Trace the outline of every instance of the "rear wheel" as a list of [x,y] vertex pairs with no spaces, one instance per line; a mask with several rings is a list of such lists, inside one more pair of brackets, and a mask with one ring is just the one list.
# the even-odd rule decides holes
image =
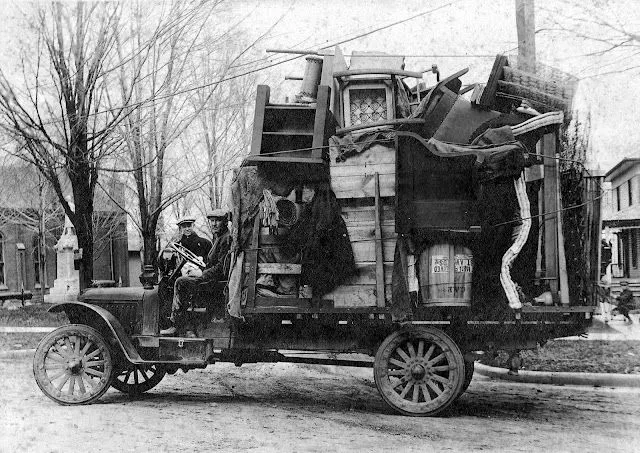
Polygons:
[[430,416],[438,414],[448,407],[461,392],[463,386],[465,371],[463,355],[457,345],[446,333],[432,327],[412,327],[394,332],[383,341],[376,355],[374,365],[374,380],[383,399],[394,409],[402,414],[414,416]]
[[124,393],[135,395],[148,391],[158,385],[166,374],[166,370],[163,366],[158,364],[144,365],[138,365],[130,364],[123,369],[118,369],[111,384],[112,387]]
[[94,329],[85,325],[74,325],[62,326],[47,335],[38,344],[34,358],[33,367],[34,376],[38,385],[45,395],[60,404],[67,405],[88,404],[100,398],[110,386],[113,370],[112,357],[108,344],[102,335]]

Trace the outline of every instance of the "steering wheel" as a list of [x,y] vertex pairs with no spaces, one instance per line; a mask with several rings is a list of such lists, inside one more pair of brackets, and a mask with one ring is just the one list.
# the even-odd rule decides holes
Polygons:
[[177,253],[180,257],[189,262],[197,266],[202,269],[205,269],[206,266],[201,257],[196,255],[188,249],[180,244],[175,242],[170,242],[169,247]]

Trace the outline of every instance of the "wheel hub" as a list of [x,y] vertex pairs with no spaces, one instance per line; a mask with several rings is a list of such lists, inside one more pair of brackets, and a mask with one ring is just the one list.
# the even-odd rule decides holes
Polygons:
[[410,373],[413,379],[418,381],[423,379],[426,375],[427,371],[423,365],[419,364],[415,364],[410,368]]
[[76,375],[79,374],[82,370],[82,361],[76,358],[69,360],[67,367],[70,371],[72,373]]

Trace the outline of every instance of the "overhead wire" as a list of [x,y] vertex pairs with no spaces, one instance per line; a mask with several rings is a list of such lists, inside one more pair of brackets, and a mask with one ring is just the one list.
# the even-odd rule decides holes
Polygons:
[[[144,100],[128,104],[118,108],[110,108],[88,114],[87,117],[92,116],[96,116],[116,111],[120,111],[124,108],[130,109],[144,105],[152,102],[206,88],[268,69],[302,57],[304,55],[294,55],[293,57],[289,57],[282,60],[237,74],[224,77],[220,79],[162,95],[158,96],[154,96]],[[412,16],[394,22],[357,35],[353,37],[339,41],[321,48],[326,48],[335,46],[349,42],[409,21],[433,13],[460,1],[456,0],[442,5]],[[41,123],[44,125],[60,122],[60,120],[52,120]]]

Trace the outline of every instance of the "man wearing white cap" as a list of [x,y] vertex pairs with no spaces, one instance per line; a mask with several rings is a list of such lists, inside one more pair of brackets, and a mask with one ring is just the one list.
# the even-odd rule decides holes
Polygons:
[[208,239],[201,237],[194,231],[193,227],[195,222],[195,218],[188,216],[184,216],[177,220],[177,225],[179,228],[180,239],[178,242],[196,255],[202,258],[206,258],[211,248],[212,244]]
[[175,283],[171,317],[172,326],[161,331],[160,335],[174,335],[183,327],[184,319],[184,314],[188,305],[186,301],[197,291],[201,283],[211,283],[213,304],[212,311],[215,316],[224,315],[224,299],[223,295],[224,283],[227,277],[229,264],[227,258],[231,243],[231,238],[228,228],[228,211],[221,209],[215,209],[207,214],[213,235],[214,242],[207,256],[207,266],[200,277],[183,276],[178,278]]

